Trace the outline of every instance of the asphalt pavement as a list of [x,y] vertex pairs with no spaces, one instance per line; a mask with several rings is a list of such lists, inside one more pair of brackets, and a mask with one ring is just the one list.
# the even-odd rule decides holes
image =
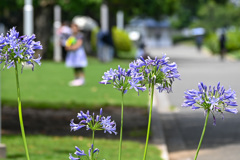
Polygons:
[[[207,86],[211,85],[215,87],[219,81],[226,89],[230,87],[235,90],[238,98],[240,95],[240,61],[238,61],[228,58],[223,61],[220,60],[220,57],[211,55],[205,50],[199,51],[193,46],[180,45],[167,48],[148,48],[148,52],[153,56],[157,56],[161,57],[165,52],[172,62],[176,62],[181,76],[181,80],[176,80],[173,85],[173,93],[166,94],[168,93],[155,94],[155,108],[158,112],[157,118],[161,127],[157,128],[162,132],[152,132],[163,136],[157,139],[162,144],[162,148],[166,150],[168,155],[165,155],[165,159],[176,160],[190,160],[194,159],[195,154],[201,134],[205,118],[203,110],[192,110],[189,108],[183,108],[181,105],[184,99],[184,92],[188,89],[198,89],[197,86],[199,82],[203,82]],[[210,114],[205,136],[199,153],[198,160],[240,160],[240,113],[237,114],[225,113],[225,117],[223,121],[220,114],[216,114],[217,125],[213,126],[213,120]],[[237,100],[237,101],[239,105],[239,100]]]

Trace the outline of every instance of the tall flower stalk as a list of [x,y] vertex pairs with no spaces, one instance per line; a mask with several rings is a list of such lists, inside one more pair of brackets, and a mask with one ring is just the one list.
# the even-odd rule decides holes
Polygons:
[[176,63],[169,63],[169,58],[164,55],[159,60],[156,56],[154,60],[149,57],[147,59],[143,59],[143,57],[141,57],[135,61],[134,61],[129,65],[130,69],[144,77],[142,81],[141,82],[141,86],[148,86],[150,94],[150,101],[149,116],[147,132],[146,138],[146,142],[144,152],[143,160],[146,160],[148,147],[150,133],[151,127],[152,112],[153,104],[154,88],[156,84],[156,89],[160,92],[164,91],[164,90],[168,92],[168,93],[172,91],[172,84],[175,78],[180,80],[180,76],[177,70],[177,66]]
[[75,146],[76,152],[74,153],[77,157],[77,158],[72,156],[72,154],[69,154],[69,159],[72,160],[79,160],[83,157],[88,157],[88,159],[91,160],[96,160],[98,155],[94,156],[95,152],[97,154],[99,153],[99,149],[98,148],[94,149],[94,145],[95,131],[99,130],[103,130],[105,134],[107,132],[111,134],[114,133],[115,135],[117,134],[116,129],[116,124],[115,122],[111,120],[111,116],[107,116],[107,117],[102,116],[102,109],[100,109],[100,114],[95,117],[93,112],[93,115],[90,115],[88,110],[86,113],[85,113],[81,111],[78,113],[77,118],[78,118],[80,122],[76,124],[75,122],[74,124],[74,119],[72,119],[70,124],[71,130],[72,131],[76,131],[81,129],[82,128],[86,127],[86,130],[92,130],[92,144],[89,150],[88,151],[88,156],[84,152],[84,150],[80,150],[77,146]]
[[153,101],[154,89],[154,84],[152,84],[151,91],[151,95],[150,96],[151,98],[150,103],[149,114],[148,125],[146,138],[146,142],[144,152],[144,158],[142,159],[146,159],[148,146],[149,139],[150,133],[150,127],[151,129],[150,125],[151,127],[152,112]]
[[21,131],[23,141],[26,154],[27,160],[30,160],[28,149],[27,144],[25,133],[23,119],[22,114],[21,99],[20,92],[20,88],[18,74],[18,70],[16,62],[15,63],[16,68],[15,66],[16,81],[17,89],[18,103],[18,107],[19,119]]
[[139,73],[134,70],[128,69],[127,71],[119,66],[118,65],[118,69],[114,69],[114,71],[112,68],[108,71],[104,73],[104,76],[102,76],[103,81],[99,82],[101,84],[112,84],[113,86],[113,88],[115,88],[121,92],[122,99],[121,104],[121,121],[120,132],[119,149],[119,153],[118,160],[121,160],[122,152],[122,144],[123,130],[123,126],[124,108],[124,94],[126,94],[129,89],[134,89],[139,93],[140,90],[143,91],[147,90],[145,86],[141,86],[141,82],[143,79],[143,78],[142,74]]
[[184,107],[190,107],[194,110],[201,108],[203,109],[206,116],[204,125],[200,140],[198,146],[195,156],[194,160],[196,160],[204,137],[208,120],[209,114],[212,113],[213,117],[213,125],[216,125],[216,119],[214,113],[217,112],[221,113],[222,117],[223,118],[224,118],[223,111],[229,112],[232,113],[237,114],[238,110],[235,108],[229,108],[232,107],[236,107],[237,105],[236,100],[236,96],[235,91],[230,88],[227,91],[223,86],[221,87],[219,82],[216,87],[212,87],[210,86],[208,87],[201,82],[201,83],[198,84],[198,90],[193,89],[191,90],[187,90],[185,93],[185,99],[182,105]]
[[122,136],[123,132],[122,134],[123,130],[123,119],[124,115],[123,117],[124,111],[123,113],[124,108],[123,110],[124,106],[124,93],[122,93],[122,97],[121,108],[121,121],[120,134],[119,149],[119,155],[118,159],[121,160],[122,150]]
[[25,151],[27,159],[28,160],[30,160],[27,144],[24,128],[22,113],[20,90],[18,71],[18,63],[22,63],[22,71],[24,66],[25,63],[33,65],[32,66],[32,71],[34,68],[34,62],[38,63],[37,64],[41,65],[40,61],[41,57],[35,58],[34,53],[35,55],[35,49],[42,49],[42,46],[39,41],[35,43],[34,39],[36,38],[34,34],[30,36],[25,35],[20,37],[19,36],[19,32],[16,31],[15,27],[14,27],[4,36],[2,33],[0,36],[0,64],[5,63],[3,68],[7,67],[7,69],[13,67],[15,68],[15,72],[17,89],[18,105],[19,119],[22,136]]
[[135,89],[139,95],[139,91],[145,91],[147,86],[151,95],[151,99],[149,112],[148,129],[147,128],[146,142],[144,154],[144,160],[146,159],[150,130],[152,113],[154,90],[155,84],[159,92],[166,90],[168,92],[172,92],[172,84],[175,78],[179,79],[180,75],[178,74],[177,67],[176,63],[169,63],[168,58],[165,54],[161,59],[156,58],[152,60],[149,56],[146,60],[141,57],[141,58],[134,61],[129,64],[129,69],[126,71],[119,66],[117,71],[115,68],[114,70],[112,69],[104,73],[103,80],[99,83],[104,84],[111,84],[112,82],[114,88],[118,89],[122,93],[121,118],[120,143],[119,141],[119,156],[118,160],[121,160],[122,148],[122,139],[123,117],[123,95],[130,89]]

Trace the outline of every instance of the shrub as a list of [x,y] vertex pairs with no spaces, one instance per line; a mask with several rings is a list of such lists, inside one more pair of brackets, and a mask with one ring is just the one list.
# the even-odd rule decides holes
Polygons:
[[227,37],[226,46],[227,50],[230,51],[235,51],[240,49],[240,30],[238,29],[234,30],[232,30],[228,31],[226,37]]
[[97,51],[97,35],[99,31],[99,28],[96,28],[91,31],[91,36],[90,40],[92,51],[95,52]]
[[[234,30],[231,30],[227,31],[226,36],[226,48],[228,52],[230,52],[235,51],[240,49],[240,30],[238,29]],[[205,40],[205,45],[214,53],[218,53],[220,52],[219,43],[219,37],[214,33],[210,33],[212,34],[208,34]]]
[[212,53],[215,53],[213,54],[219,53],[219,45],[218,40],[219,42],[218,37],[215,33],[211,33],[207,35],[205,39],[205,42],[204,43],[207,47],[208,48],[210,49]]
[[190,41],[194,41],[194,37],[192,36],[186,37],[188,36],[178,35],[180,34],[172,36],[173,42],[173,44],[177,44],[183,42]]
[[[131,57],[135,57],[135,53],[133,56],[132,52],[135,52],[135,48],[134,50],[133,47],[131,40],[129,38],[127,33],[123,30],[119,29],[115,27],[113,27],[112,30],[112,37],[115,48],[117,52],[118,56],[123,57],[127,57],[127,58]],[[99,31],[99,28],[95,28],[91,33],[91,41],[90,39],[91,46],[94,52],[98,51],[97,50],[97,35]]]
[[128,34],[123,30],[119,29],[115,27],[113,27],[112,30],[112,36],[115,47],[117,51],[131,51],[132,45],[132,43],[128,36]]

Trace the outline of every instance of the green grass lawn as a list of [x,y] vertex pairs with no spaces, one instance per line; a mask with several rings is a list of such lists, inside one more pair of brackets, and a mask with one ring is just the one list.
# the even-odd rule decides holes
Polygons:
[[[88,150],[91,144],[91,139],[87,138],[79,137],[75,136],[71,137],[70,136],[66,137],[50,136],[36,135],[27,136],[28,146],[29,148],[30,158],[36,160],[67,160],[70,153],[75,153],[75,146],[77,146],[85,151],[85,153],[88,153]],[[20,135],[8,136],[4,135],[2,138],[2,143],[6,144],[7,148],[7,156],[6,160],[25,160],[25,154],[22,140]],[[96,139],[95,142],[95,147],[100,149],[98,159],[100,160],[104,159],[109,160],[117,160],[118,154],[118,140]],[[123,149],[122,160],[138,160],[142,159],[144,151],[144,144],[142,143],[131,141],[123,141]],[[161,160],[160,156],[160,152],[154,145],[149,145],[147,159],[152,160]]]
[[[24,69],[22,74],[20,74],[20,85],[22,102],[24,107],[47,108],[80,108],[94,108],[108,106],[119,106],[121,102],[121,96],[120,92],[113,88],[112,85],[105,85],[97,83],[102,80],[103,73],[112,68],[117,68],[118,65],[121,65],[121,67],[128,68],[129,60],[115,60],[111,62],[107,63],[100,63],[96,58],[88,57],[89,65],[85,68],[86,78],[86,85],[79,87],[69,87],[67,83],[74,78],[73,74],[73,70],[70,68],[66,68],[64,63],[57,63],[49,61],[42,61],[42,66],[36,66],[34,71],[32,72],[30,68]],[[15,75],[14,68],[9,69],[4,69],[1,73],[1,78],[2,88],[1,92],[3,104],[13,106],[17,106],[17,99]],[[125,96],[125,106],[143,107],[147,107],[148,97],[148,91],[140,93],[140,97],[134,90],[130,90]]]

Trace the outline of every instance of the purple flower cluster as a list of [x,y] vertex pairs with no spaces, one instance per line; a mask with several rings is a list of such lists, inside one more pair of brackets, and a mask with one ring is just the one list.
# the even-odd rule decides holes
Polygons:
[[120,91],[125,94],[128,90],[134,88],[138,93],[140,89],[142,91],[143,91],[147,90],[145,86],[141,86],[140,82],[143,80],[143,76],[139,73],[138,73],[133,70],[128,69],[127,71],[119,66],[118,65],[118,69],[114,69],[114,71],[112,68],[108,71],[104,73],[104,77],[103,75],[102,78],[103,80],[100,82],[98,83],[105,84],[111,84],[112,81],[112,83],[114,88],[118,89]]
[[132,71],[142,74],[143,78],[142,85],[144,86],[147,84],[152,84],[157,85],[157,89],[161,92],[165,90],[168,92],[172,91],[172,84],[175,78],[180,80],[180,75],[177,69],[177,67],[176,63],[169,63],[169,58],[164,55],[163,56],[163,57],[159,59],[156,56],[155,59],[151,59],[149,56],[147,59],[143,59],[141,56],[140,58],[132,62],[129,66]]
[[32,64],[34,70],[34,62],[35,62],[40,65],[41,63],[40,61],[41,57],[35,58],[34,56],[35,52],[34,50],[38,49],[42,49],[42,46],[39,41],[35,43],[34,39],[36,38],[34,34],[30,36],[25,35],[19,37],[19,32],[16,31],[15,27],[14,27],[4,36],[2,33],[0,36],[0,64],[4,62],[5,62],[4,69],[6,66],[9,70],[10,67],[15,67],[15,62],[23,63],[22,64],[22,68],[24,64],[23,62],[25,62],[28,64]]
[[113,121],[111,121],[111,116],[107,116],[107,117],[102,116],[102,109],[100,109],[100,115],[97,115],[95,119],[94,114],[93,112],[93,115],[90,115],[88,110],[86,113],[85,113],[81,111],[78,113],[77,118],[81,121],[77,124],[73,122],[75,121],[72,119],[70,124],[71,130],[76,131],[82,128],[86,127],[87,130],[91,129],[92,131],[99,130],[104,130],[104,134],[105,133],[107,132],[111,134],[114,133],[115,135],[117,134],[116,129],[116,123]]
[[126,93],[128,89],[132,89],[133,87],[139,94],[139,90],[144,91],[146,90],[145,84],[156,84],[158,89],[160,93],[161,92],[165,90],[168,92],[172,91],[172,84],[175,78],[180,79],[180,75],[178,72],[176,63],[169,63],[169,58],[164,55],[163,56],[160,60],[156,56],[154,60],[149,57],[146,59],[141,58],[134,61],[129,64],[129,69],[126,71],[119,66],[118,65],[118,70],[114,69],[115,70],[111,69],[110,70],[104,73],[103,80],[99,83],[104,84],[111,84],[110,80],[111,81],[113,82],[113,86],[124,93]]
[[195,110],[196,109],[202,108],[206,111],[210,111],[213,115],[214,123],[212,124],[216,125],[216,120],[214,114],[214,110],[215,112],[219,112],[223,115],[223,111],[224,111],[236,114],[239,111],[235,108],[230,108],[227,106],[233,106],[233,107],[237,106],[236,100],[236,96],[235,91],[230,88],[226,91],[223,86],[220,86],[220,81],[215,88],[210,86],[208,87],[201,82],[201,83],[198,84],[198,90],[194,90],[194,89],[184,92],[185,94],[185,99],[182,105],[184,107],[190,107]]
[[[74,154],[79,157],[77,158],[73,157],[71,153],[69,155],[69,159],[72,160],[80,160],[80,157],[84,156],[88,156],[84,153],[84,150],[80,150],[76,145],[75,148],[76,150]],[[97,148],[95,149],[93,150],[93,146],[92,144],[91,147],[88,151],[89,158],[90,156],[91,158],[91,153],[92,149],[93,151],[93,154],[97,153],[96,154],[100,153],[99,152],[99,149]]]

